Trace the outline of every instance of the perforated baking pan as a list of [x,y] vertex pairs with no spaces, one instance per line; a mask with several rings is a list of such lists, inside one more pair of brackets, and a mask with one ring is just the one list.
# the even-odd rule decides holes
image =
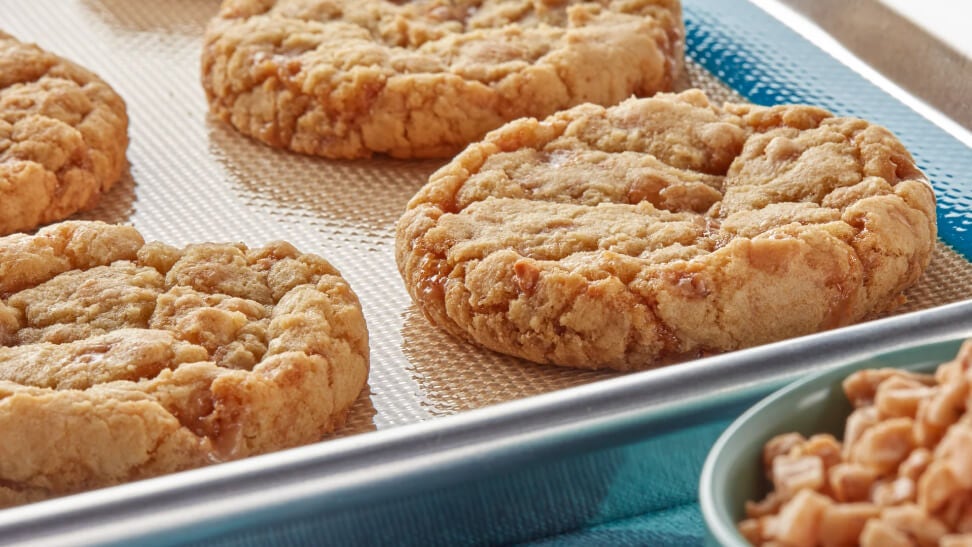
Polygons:
[[972,275],[972,219],[970,135],[960,126],[907,95],[776,2],[685,0],[690,84],[704,88],[715,99],[810,103],[886,125],[901,137],[932,181],[938,195],[940,242],[929,270],[894,316],[813,336],[625,376],[534,365],[468,346],[431,327],[411,306],[393,261],[393,226],[406,202],[441,162],[368,161],[336,162],[273,150],[248,140],[207,115],[198,69],[202,31],[218,5],[213,0],[170,0],[164,3],[121,0],[0,0],[0,29],[86,65],[112,84],[128,102],[131,120],[128,176],[85,218],[132,223],[148,238],[179,244],[201,241],[242,241],[254,246],[278,238],[327,257],[343,272],[361,298],[371,335],[372,369],[368,392],[359,400],[339,438],[301,448],[12,509],[0,511],[0,542],[77,543],[167,543],[230,537],[248,530],[327,522],[327,515],[345,514],[337,530],[360,530],[369,506],[424,491],[670,430],[738,405],[797,374],[869,353],[972,333]]

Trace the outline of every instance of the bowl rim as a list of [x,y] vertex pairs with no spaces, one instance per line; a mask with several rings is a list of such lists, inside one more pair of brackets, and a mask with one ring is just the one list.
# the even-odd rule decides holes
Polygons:
[[[746,547],[750,545],[739,533],[727,507],[720,506],[716,501],[714,493],[717,463],[740,430],[748,426],[753,417],[760,414],[768,407],[811,384],[821,383],[830,384],[837,380],[841,381],[852,371],[868,368],[867,364],[897,355],[926,348],[956,346],[956,350],[970,336],[959,336],[943,340],[938,339],[848,360],[822,370],[811,372],[772,392],[749,408],[727,427],[709,450],[701,471],[699,483],[699,503],[707,533],[720,545],[728,547]],[[897,366],[892,368],[919,368],[930,363],[917,361],[912,366]],[[946,362],[941,361],[933,366]]]

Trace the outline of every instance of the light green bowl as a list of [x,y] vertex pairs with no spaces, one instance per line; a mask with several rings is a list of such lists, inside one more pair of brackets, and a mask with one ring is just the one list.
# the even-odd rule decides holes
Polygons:
[[700,478],[700,505],[708,530],[709,545],[745,546],[749,543],[738,533],[736,525],[744,516],[745,501],[762,499],[770,487],[762,471],[762,449],[766,441],[778,434],[795,431],[807,436],[816,433],[831,433],[841,439],[845,420],[852,410],[841,389],[841,381],[853,372],[861,369],[891,367],[927,372],[954,358],[963,339],[918,346],[849,363],[807,377],[779,390],[755,405],[729,426],[716,442],[707,457]]

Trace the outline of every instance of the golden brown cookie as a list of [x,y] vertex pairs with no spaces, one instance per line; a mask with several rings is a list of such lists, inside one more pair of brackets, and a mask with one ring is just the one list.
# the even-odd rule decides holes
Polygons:
[[928,262],[937,235],[933,190],[899,141],[888,130],[855,118],[840,118],[810,106],[712,105],[701,91],[692,90],[648,99],[631,99],[611,108],[583,104],[540,121],[523,118],[494,131],[435,173],[409,204],[397,227],[396,251],[399,268],[414,301],[435,325],[491,349],[538,362],[588,368],[638,369],[703,352],[732,350],[848,324],[895,305],[902,291],[917,281]]
[[40,230],[36,235],[15,234],[0,239],[0,439],[0,506],[22,503],[313,442],[342,422],[347,411],[366,383],[369,354],[367,330],[358,299],[330,263],[279,241],[257,250],[238,244],[199,244],[180,249],[159,243],[145,244],[135,228],[92,222],[64,222]]
[[380,0],[225,0],[219,14],[207,28],[202,63],[202,78],[213,113],[242,132],[272,146],[334,158],[367,157],[374,151],[398,157],[446,157],[507,121],[524,116],[545,116],[579,103],[613,104],[630,96],[670,90],[683,64],[684,34],[679,0],[422,0],[411,2]]
[[120,178],[125,162],[128,121],[124,102],[109,86],[94,74],[71,62],[0,32],[0,235],[32,229],[39,225],[65,219],[74,213],[91,207]]

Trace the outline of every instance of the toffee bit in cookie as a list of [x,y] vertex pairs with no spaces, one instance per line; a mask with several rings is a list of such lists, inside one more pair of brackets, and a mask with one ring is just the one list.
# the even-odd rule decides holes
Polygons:
[[682,70],[685,36],[679,0],[635,0],[538,2],[530,0],[422,0],[406,2],[383,0],[224,0],[218,16],[208,25],[202,59],[202,81],[213,113],[243,133],[272,146],[334,158],[366,157],[375,152],[400,157],[447,157],[505,122],[524,116],[542,117],[580,103],[614,104],[632,95],[645,96],[672,89]]
[[[538,362],[585,368],[641,369],[694,355],[738,349],[853,323],[896,306],[903,291],[917,282],[929,261],[937,233],[933,190],[900,142],[887,130],[860,119],[835,117],[820,108],[796,105],[764,107],[747,104],[713,105],[700,90],[629,100],[609,108],[586,103],[541,120],[524,118],[496,129],[436,172],[411,200],[396,227],[397,264],[414,302],[433,323],[453,334],[490,349]],[[872,399],[900,414],[911,413],[928,380],[912,377],[879,395],[864,382],[856,398]],[[921,444],[939,433],[930,425],[905,445]],[[923,412],[947,415],[947,404]]]
[[368,333],[358,300],[340,274],[323,258],[301,252],[283,241],[255,250],[240,244],[195,244],[181,249],[159,243],[146,243],[134,228],[94,222],[63,222],[42,229],[35,235],[16,234],[0,238],[0,440],[0,508],[317,441],[340,424],[365,384],[369,365]]

